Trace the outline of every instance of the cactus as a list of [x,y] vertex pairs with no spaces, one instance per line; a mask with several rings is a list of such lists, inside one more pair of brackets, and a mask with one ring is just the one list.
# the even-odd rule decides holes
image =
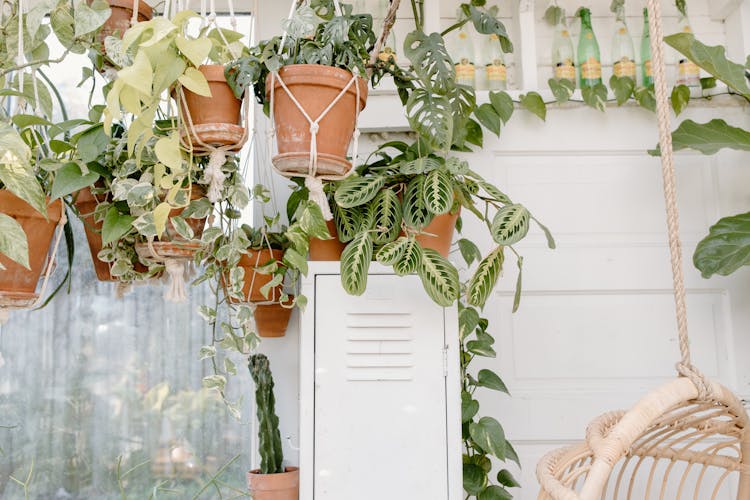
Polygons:
[[267,357],[261,353],[250,356],[248,367],[256,387],[256,403],[259,426],[258,434],[259,442],[259,450],[261,457],[261,465],[260,470],[261,474],[272,474],[285,472],[282,465],[283,457],[279,427],[279,420],[275,412],[275,399],[273,391],[274,383]]

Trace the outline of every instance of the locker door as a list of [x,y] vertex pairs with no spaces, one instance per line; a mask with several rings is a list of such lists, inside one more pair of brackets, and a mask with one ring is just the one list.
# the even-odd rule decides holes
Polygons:
[[426,296],[417,276],[370,275],[366,293],[359,297],[349,296],[342,290],[338,275],[317,275],[316,281],[315,324],[315,405],[314,482],[315,500],[445,500],[449,498],[447,433],[446,428],[446,384],[444,363],[445,331],[444,311]]

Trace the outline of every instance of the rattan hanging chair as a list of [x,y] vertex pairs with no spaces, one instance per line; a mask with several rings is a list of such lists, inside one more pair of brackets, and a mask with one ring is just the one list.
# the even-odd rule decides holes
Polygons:
[[675,183],[670,121],[664,65],[660,1],[648,0],[652,56],[662,165],[681,359],[677,366],[678,378],[644,397],[631,410],[606,413],[589,424],[584,442],[546,454],[538,465],[537,474],[541,488],[539,500],[702,500],[727,499],[750,500],[750,436],[748,416],[739,399],[724,386],[708,380],[691,363],[690,358]]

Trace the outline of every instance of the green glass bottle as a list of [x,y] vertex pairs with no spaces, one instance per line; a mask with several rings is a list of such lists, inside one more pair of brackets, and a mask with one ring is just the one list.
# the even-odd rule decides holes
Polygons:
[[652,59],[650,41],[649,21],[647,8],[643,8],[644,23],[643,28],[643,33],[641,41],[641,56],[642,78],[642,83],[645,88],[653,85],[652,65],[651,61]]
[[602,83],[601,62],[599,45],[591,25],[591,11],[587,8],[578,9],[581,20],[581,32],[578,47],[579,77],[579,84],[581,88],[586,87],[591,87]]
[[624,8],[622,5],[616,10],[616,18],[615,31],[612,44],[612,52],[613,74],[618,77],[626,77],[631,79],[635,84],[636,80],[636,71],[635,56],[632,38],[630,35],[625,19]]

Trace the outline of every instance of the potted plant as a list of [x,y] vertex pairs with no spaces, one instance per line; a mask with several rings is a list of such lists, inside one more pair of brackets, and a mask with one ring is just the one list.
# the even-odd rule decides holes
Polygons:
[[[228,82],[238,97],[252,86],[257,100],[274,120],[278,153],[273,159],[274,166],[283,174],[343,175],[351,169],[351,163],[346,156],[355,128],[357,114],[365,107],[367,96],[366,63],[377,39],[372,29],[372,16],[368,14],[352,14],[351,6],[343,4],[339,14],[332,0],[326,0],[308,5],[300,4],[285,25],[285,35],[272,38],[250,49],[249,53],[228,66],[226,72]],[[311,160],[317,166],[315,171],[310,170]],[[317,152],[311,155],[311,147]]]
[[267,357],[262,354],[255,354],[250,357],[248,367],[256,387],[255,399],[258,422],[258,443],[261,459],[260,468],[249,471],[247,475],[249,489],[252,497],[256,500],[299,500],[299,469],[295,467],[283,467],[283,453],[279,428],[279,420],[275,412],[274,382]]

